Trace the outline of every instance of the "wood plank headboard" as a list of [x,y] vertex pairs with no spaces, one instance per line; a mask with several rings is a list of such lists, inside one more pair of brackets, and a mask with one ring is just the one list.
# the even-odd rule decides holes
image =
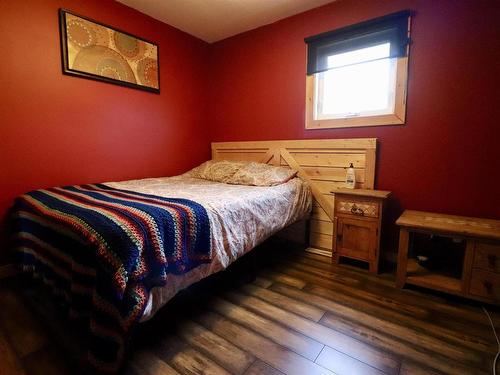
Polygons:
[[354,139],[297,140],[277,141],[221,142],[212,143],[212,159],[219,160],[247,160],[284,166],[288,166],[298,171],[299,176],[310,184],[314,198],[312,219],[310,229],[310,246],[318,250],[326,255],[331,254],[332,246],[334,197],[330,192],[345,185],[345,169],[352,162],[356,172],[356,188],[374,189],[377,139],[373,138],[359,138]]

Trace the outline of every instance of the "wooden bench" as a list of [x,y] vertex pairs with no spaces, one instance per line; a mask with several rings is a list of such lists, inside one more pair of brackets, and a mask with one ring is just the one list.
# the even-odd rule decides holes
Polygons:
[[[402,288],[406,283],[428,288],[486,302],[499,304],[500,300],[500,221],[494,220],[447,215],[434,213],[406,210],[396,222],[400,229],[398,264],[396,280],[397,287]],[[465,252],[463,256],[461,277],[455,277],[422,267],[415,259],[409,258],[409,250],[412,245],[412,237],[415,232],[452,238],[456,241],[465,241]],[[449,253],[449,257],[462,255]]]

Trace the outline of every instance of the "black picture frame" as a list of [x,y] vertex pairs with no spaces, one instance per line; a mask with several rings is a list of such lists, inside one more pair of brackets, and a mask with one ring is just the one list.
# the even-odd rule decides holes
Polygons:
[[[60,8],[59,13],[60,39],[61,50],[62,70],[63,74],[100,81],[117,85],[142,90],[158,94],[160,93],[160,52],[159,45],[153,42],[129,33],[114,27],[84,16],[78,14],[66,9]],[[71,15],[110,29],[112,30],[153,45],[156,47],[157,55],[157,60],[158,88],[152,87],[111,78],[88,72],[72,69],[69,65],[69,60],[67,42],[66,13]]]

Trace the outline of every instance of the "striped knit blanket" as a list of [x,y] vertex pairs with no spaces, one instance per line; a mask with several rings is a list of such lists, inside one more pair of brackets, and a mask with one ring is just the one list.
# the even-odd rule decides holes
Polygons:
[[20,255],[22,267],[52,287],[53,291],[64,299],[72,316],[88,318],[90,331],[89,362],[99,370],[113,372],[118,370],[122,362],[126,341],[131,329],[142,316],[151,288],[164,285],[168,274],[182,274],[211,260],[211,240],[209,219],[206,210],[198,203],[184,199],[172,199],[111,188],[101,184],[96,184],[36,190],[17,198],[14,207],[14,245]]

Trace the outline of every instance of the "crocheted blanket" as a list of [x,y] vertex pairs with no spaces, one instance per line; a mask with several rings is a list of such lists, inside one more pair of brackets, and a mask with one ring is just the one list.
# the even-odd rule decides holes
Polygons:
[[116,189],[100,184],[70,186],[33,191],[17,198],[14,207],[14,246],[18,251],[22,268],[41,279],[66,301],[71,317],[88,317],[90,334],[89,361],[94,367],[102,371],[117,371],[122,363],[126,341],[131,329],[140,319],[148,300],[149,292],[154,286],[164,286],[168,273],[181,274],[211,260],[211,239],[209,218],[204,207],[192,200],[164,198],[125,190]]

